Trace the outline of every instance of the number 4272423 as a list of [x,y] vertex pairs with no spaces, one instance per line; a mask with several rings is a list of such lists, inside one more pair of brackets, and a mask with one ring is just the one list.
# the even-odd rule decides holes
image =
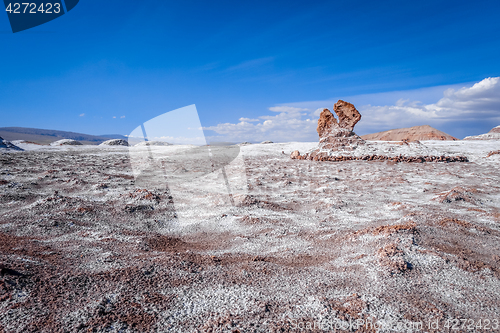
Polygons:
[[54,13],[57,14],[61,12],[61,3],[41,3],[38,7],[36,3],[9,3],[6,9],[7,12],[17,14],[26,14],[24,13],[34,14],[41,13],[50,14]]

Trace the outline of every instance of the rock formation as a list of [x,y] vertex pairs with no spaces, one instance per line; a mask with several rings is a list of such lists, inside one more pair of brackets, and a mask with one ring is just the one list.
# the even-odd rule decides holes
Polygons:
[[100,144],[100,146],[129,146],[128,142],[126,140],[120,139],[114,139],[110,140],[107,140]]
[[387,131],[364,135],[361,137],[365,140],[397,141],[405,141],[412,142],[416,141],[433,140],[452,140],[454,141],[458,139],[448,134],[438,130],[428,125],[424,125],[422,126],[416,126],[408,128],[393,129]]
[[24,150],[20,148],[8,141],[3,139],[4,138],[0,137],[0,150],[3,151],[8,150],[6,151],[14,150],[21,151]]
[[338,121],[328,109],[323,109],[319,117],[317,130],[319,137],[319,147],[303,156],[297,151],[292,154],[292,158],[307,159],[312,159],[317,160],[329,155],[328,152],[342,150],[355,150],[360,145],[362,145],[366,142],[353,132],[354,127],[361,118],[361,115],[355,107],[350,103],[340,100],[334,105],[334,110],[339,119]]
[[364,140],[362,139],[353,132],[354,127],[361,118],[360,114],[354,106],[350,103],[339,100],[334,106],[334,110],[340,120],[338,121],[328,109],[324,109],[321,113],[318,122],[317,130],[319,137],[319,146],[316,153],[320,153],[325,150],[338,150],[342,149],[347,150],[354,150],[359,144],[364,144]]
[[74,145],[81,145],[83,144],[78,141],[70,139],[63,139],[51,143],[50,145],[53,146],[57,146]]

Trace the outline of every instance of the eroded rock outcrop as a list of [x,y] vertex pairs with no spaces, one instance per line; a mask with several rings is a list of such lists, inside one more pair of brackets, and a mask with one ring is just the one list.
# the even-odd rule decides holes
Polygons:
[[327,152],[341,150],[353,150],[360,145],[362,145],[366,142],[353,132],[354,127],[361,118],[361,115],[353,104],[340,100],[335,104],[333,109],[338,117],[338,121],[329,109],[322,109],[318,123],[317,131],[319,136],[319,144],[318,148],[302,156],[298,151],[293,153],[291,158],[300,159],[312,159],[316,160],[321,159],[329,155]]
[[325,151],[338,150],[353,150],[359,145],[364,144],[364,140],[357,136],[353,131],[355,124],[361,119],[361,115],[353,104],[340,100],[334,105],[334,110],[339,119],[338,121],[328,109],[324,109],[321,113],[318,122],[317,130],[319,137],[319,147],[315,153],[318,154]]

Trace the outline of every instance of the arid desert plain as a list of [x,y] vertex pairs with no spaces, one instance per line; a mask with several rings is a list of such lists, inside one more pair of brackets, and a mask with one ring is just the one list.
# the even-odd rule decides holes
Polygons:
[[[352,132],[352,127],[337,109],[339,125],[328,110],[324,110],[318,123],[319,142],[244,144],[225,148],[175,145],[101,146],[78,145],[46,146],[16,141],[19,151],[5,143],[0,158],[0,332],[426,332],[468,332],[497,331],[500,327],[500,140],[414,141],[364,141]],[[202,159],[207,148],[211,157]]]

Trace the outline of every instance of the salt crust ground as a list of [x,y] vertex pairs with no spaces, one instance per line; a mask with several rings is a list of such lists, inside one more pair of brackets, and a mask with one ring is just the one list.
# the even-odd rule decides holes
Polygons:
[[[485,157],[498,148],[500,141],[488,141],[426,141],[420,149],[435,151],[435,155],[467,155],[470,163],[403,163],[354,161],[333,163],[291,160],[288,155],[295,150],[306,151],[315,147],[316,143],[290,143],[241,146],[241,164],[227,175],[232,185],[244,180],[247,184],[235,206],[228,205],[227,192],[214,193],[208,185],[219,176],[207,175],[206,182],[174,194],[160,184],[147,188],[136,187],[127,148],[81,146],[53,147],[19,144],[26,152],[0,153],[0,331],[11,332],[297,332],[294,325],[323,320],[370,319],[384,325],[378,332],[404,332],[390,326],[399,323],[439,321],[441,328],[422,332],[446,332],[444,325],[447,319],[500,320],[500,154]],[[413,147],[383,143],[364,148],[398,154]],[[191,207],[194,213],[182,219],[177,218],[177,210]],[[196,212],[197,207],[211,207],[215,213]],[[366,327],[359,327],[355,332],[370,332]],[[184,149],[189,147],[172,146],[161,149]],[[457,331],[477,332],[476,328]]]

